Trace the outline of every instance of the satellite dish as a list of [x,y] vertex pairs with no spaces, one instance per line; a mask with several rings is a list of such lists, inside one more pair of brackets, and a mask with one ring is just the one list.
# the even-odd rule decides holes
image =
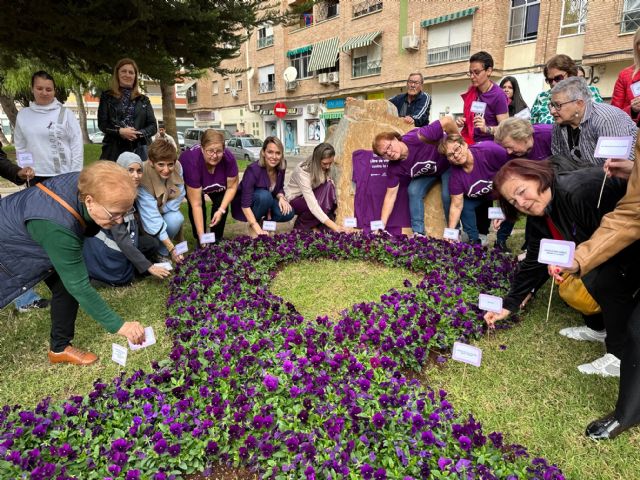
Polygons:
[[254,75],[254,70],[253,68],[249,68],[246,73],[247,73],[247,77],[248,79],[252,79]]
[[283,73],[284,80],[288,82],[293,82],[297,77],[298,73],[296,68],[292,66],[290,66],[285,69]]

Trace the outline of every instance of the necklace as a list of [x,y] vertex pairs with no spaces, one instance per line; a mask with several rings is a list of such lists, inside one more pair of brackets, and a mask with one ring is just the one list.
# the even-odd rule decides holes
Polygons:
[[573,128],[569,125],[567,125],[568,144],[571,155],[578,159],[581,159],[581,152],[579,148],[580,134],[580,127]]

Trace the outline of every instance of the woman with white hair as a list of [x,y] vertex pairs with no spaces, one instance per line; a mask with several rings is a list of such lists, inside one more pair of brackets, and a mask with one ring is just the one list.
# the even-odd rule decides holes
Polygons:
[[[552,153],[566,158],[568,163],[562,166],[562,170],[574,170],[591,166],[599,166],[604,164],[606,159],[594,157],[595,150],[598,138],[603,136],[610,137],[632,136],[635,144],[637,133],[637,127],[628,115],[618,108],[607,104],[596,103],[592,100],[591,93],[585,80],[579,77],[570,77],[556,84],[551,91],[551,100],[548,105],[555,122],[552,134]],[[624,160],[606,163],[610,174],[627,178],[633,165],[634,151],[631,160]]]

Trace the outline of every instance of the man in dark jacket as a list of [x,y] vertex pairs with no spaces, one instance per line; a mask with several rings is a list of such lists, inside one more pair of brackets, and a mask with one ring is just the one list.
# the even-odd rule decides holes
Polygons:
[[431,103],[431,96],[422,91],[423,85],[423,76],[420,72],[410,73],[407,83],[407,93],[397,95],[388,100],[395,105],[398,111],[399,117],[404,118],[405,122],[416,127],[421,127],[429,123],[429,114]]

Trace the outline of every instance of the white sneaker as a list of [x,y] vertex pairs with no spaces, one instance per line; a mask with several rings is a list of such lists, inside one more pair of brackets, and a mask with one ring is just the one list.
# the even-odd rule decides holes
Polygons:
[[559,331],[559,334],[568,338],[580,341],[592,341],[604,343],[606,336],[606,331],[597,331],[583,325],[583,326],[565,328]]
[[479,234],[479,238],[481,242],[481,246],[486,247],[488,243],[488,239],[487,235],[481,234]]
[[582,373],[599,375],[605,377],[620,377],[620,360],[612,354],[607,353],[602,357],[597,359],[592,362],[578,366],[578,370]]

